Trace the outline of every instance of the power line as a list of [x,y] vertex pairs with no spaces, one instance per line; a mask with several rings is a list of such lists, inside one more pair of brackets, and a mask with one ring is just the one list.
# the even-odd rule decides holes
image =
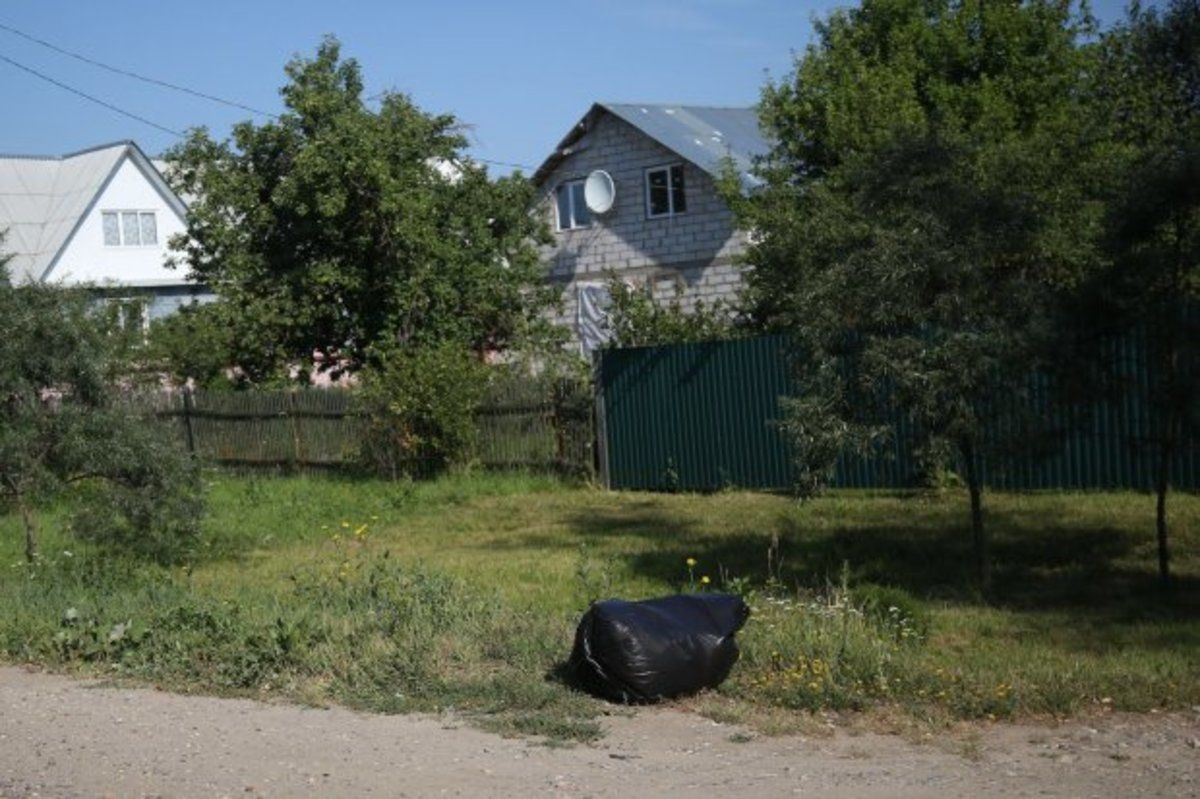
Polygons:
[[276,119],[276,114],[254,108],[238,102],[229,100],[213,95],[116,67],[63,48],[0,22],[1,29],[56,52],[93,66],[147,83],[180,92],[221,104]]
[[0,53],[0,59],[19,69],[83,98],[117,113],[182,139],[185,134],[123,109],[87,93],[66,84],[12,59]]
[[[229,106],[277,119],[278,115],[187,88],[113,67],[59,47],[1,23],[0,30],[4,30],[60,53],[103,69],[149,83],[182,92]],[[66,84],[39,71],[0,54],[0,59],[26,72],[74,94],[115,112],[175,136],[182,138],[185,134],[135,114]],[[496,166],[522,169],[531,171],[535,168],[526,164],[502,161],[473,156],[469,156],[472,160]],[[370,101],[381,97],[390,90],[384,90],[365,99]]]

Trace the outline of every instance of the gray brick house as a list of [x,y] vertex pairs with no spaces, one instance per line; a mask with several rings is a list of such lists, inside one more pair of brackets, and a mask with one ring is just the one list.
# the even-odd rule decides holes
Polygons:
[[[744,248],[747,236],[734,228],[732,213],[714,186],[729,158],[747,190],[757,182],[750,172],[754,158],[768,151],[754,109],[650,104],[596,103],[534,173],[538,213],[544,214],[556,239],[543,253],[550,281],[563,287],[564,309],[558,321],[568,327],[586,355],[603,337],[602,309],[607,297],[603,287],[611,273],[646,287],[661,299],[672,298],[680,286],[684,308],[694,307],[696,301],[734,300],[742,280],[734,259]],[[598,169],[609,175],[616,195],[611,208],[602,214],[590,209],[584,197],[585,180]]]

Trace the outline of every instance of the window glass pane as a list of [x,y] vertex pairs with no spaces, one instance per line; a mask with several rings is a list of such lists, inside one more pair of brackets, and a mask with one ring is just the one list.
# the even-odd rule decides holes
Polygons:
[[686,203],[684,187],[684,174],[682,165],[672,167],[670,171],[672,202],[672,209],[673,213],[681,213],[686,211]]
[[570,191],[568,185],[561,185],[556,189],[557,199],[558,229],[562,231],[571,227],[570,199]]
[[140,223],[141,243],[144,245],[152,245],[157,243],[156,217],[153,212],[147,213],[144,212],[140,214]]
[[114,212],[102,212],[103,241],[105,245],[116,246],[120,246],[120,235],[118,221],[118,215]]
[[571,184],[571,188],[573,197],[573,207],[574,225],[578,227],[590,225],[591,221],[591,214],[586,204],[583,181]]
[[138,214],[127,212],[121,214],[122,230],[122,243],[126,246],[137,245],[140,243]]
[[649,216],[655,216],[664,215],[670,213],[668,186],[668,170],[657,170],[647,173],[649,204]]

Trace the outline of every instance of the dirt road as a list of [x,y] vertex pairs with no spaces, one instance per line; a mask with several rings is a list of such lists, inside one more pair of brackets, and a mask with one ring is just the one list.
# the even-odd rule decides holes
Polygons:
[[608,719],[609,735],[597,745],[557,749],[477,731],[452,718],[381,716],[112,687],[0,667],[0,797],[513,796],[597,797],[810,796],[830,797],[1017,796],[1200,796],[1200,709],[1187,713],[1111,717],[1050,727],[991,725],[965,731],[953,743],[916,744],[885,735],[761,738],[678,710],[656,709]]

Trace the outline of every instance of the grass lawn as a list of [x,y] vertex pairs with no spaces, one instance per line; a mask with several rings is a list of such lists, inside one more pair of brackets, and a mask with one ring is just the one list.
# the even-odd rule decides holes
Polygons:
[[755,613],[740,637],[744,657],[720,691],[689,701],[700,711],[774,730],[795,729],[815,710],[870,711],[928,720],[1180,707],[1200,704],[1200,496],[1172,497],[1176,591],[1165,597],[1155,583],[1152,497],[1131,493],[994,494],[986,497],[996,559],[996,598],[985,604],[971,589],[965,495],[840,492],[801,506],[783,496],[738,491],[701,496],[606,492],[527,475],[471,475],[418,484],[319,478],[213,478],[204,549],[191,563],[166,569],[89,550],[61,531],[63,511],[44,514],[43,564],[23,565],[18,520],[0,518],[0,589],[7,611],[0,620],[0,658],[156,683],[175,689],[342,703],[386,712],[456,707],[496,730],[584,740],[599,734],[595,717],[609,707],[565,687],[554,675],[569,651],[574,624],[592,598],[643,598],[687,589],[709,576],[711,586],[745,593]]

